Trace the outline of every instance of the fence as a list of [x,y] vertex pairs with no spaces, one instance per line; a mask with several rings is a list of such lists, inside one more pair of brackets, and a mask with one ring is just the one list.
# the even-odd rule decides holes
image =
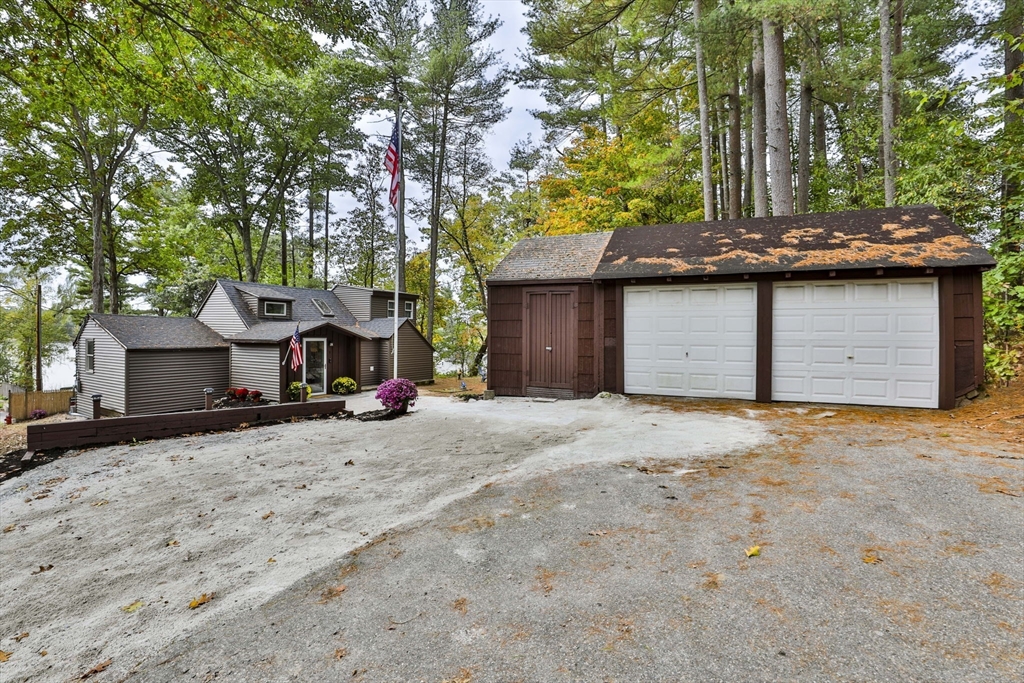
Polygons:
[[55,390],[49,391],[13,392],[9,393],[8,412],[14,420],[26,420],[34,410],[44,410],[47,414],[66,413],[70,411],[70,401],[74,394],[74,390]]
[[76,420],[46,424],[30,424],[27,429],[27,446],[29,450],[77,447],[146,439],[162,438],[204,431],[229,430],[244,424],[248,425],[286,420],[292,417],[307,417],[315,415],[332,415],[345,411],[345,400],[326,399],[317,401],[246,407],[158,414],[143,416]]

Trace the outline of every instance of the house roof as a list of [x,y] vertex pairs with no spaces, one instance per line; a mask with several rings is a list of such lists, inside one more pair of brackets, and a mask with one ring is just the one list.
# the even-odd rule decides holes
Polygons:
[[196,319],[189,317],[142,316],[126,315],[97,314],[90,313],[86,320],[92,319],[128,350],[174,350],[224,348],[228,346],[220,335]]
[[592,276],[613,232],[595,233],[522,239],[495,268],[487,281],[549,280],[588,278]]
[[750,272],[868,268],[966,266],[990,266],[996,263],[984,248],[974,242],[949,218],[932,206],[923,205],[819,214],[624,228],[613,233],[593,275],[595,279],[676,275],[731,274]]
[[[364,329],[368,329],[375,333],[378,337],[389,339],[393,336],[395,319],[390,317],[388,318],[377,318],[366,321],[360,323],[360,327]],[[397,320],[399,327],[412,319],[402,317]]]
[[[394,296],[394,290],[366,287],[339,283],[334,285],[332,288],[333,291],[339,288],[343,288],[366,291],[372,294],[381,295]],[[420,295],[408,292],[400,292],[400,297],[419,299]]]
[[[258,298],[290,302],[292,306],[292,331],[294,331],[294,323],[298,321],[332,321],[342,325],[355,325],[356,319],[340,299],[330,290],[292,287],[259,283],[242,282],[220,278],[217,282],[222,286],[236,311],[246,325],[250,328],[263,323],[253,312],[243,298],[242,291]],[[334,316],[325,316],[313,303],[312,298],[322,299],[334,313]]]
[[316,320],[296,321],[280,321],[262,322],[240,333],[227,337],[226,341],[232,343],[278,343],[288,339],[294,334],[297,325],[301,337],[310,331],[321,327],[328,326],[341,330],[363,339],[375,339],[379,337],[371,330],[355,325],[347,325],[328,320]]

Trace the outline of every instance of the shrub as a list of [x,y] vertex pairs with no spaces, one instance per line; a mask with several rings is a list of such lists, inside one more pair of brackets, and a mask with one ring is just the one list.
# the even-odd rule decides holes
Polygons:
[[418,395],[417,389],[414,383],[407,379],[401,378],[395,378],[381,383],[377,390],[375,397],[387,408],[396,411],[402,410],[408,406],[414,405]]
[[48,414],[46,410],[40,409],[34,409],[30,414],[31,419],[37,420],[38,419],[45,418]]
[[[290,383],[287,389],[288,394],[290,399],[294,401],[299,400],[301,388],[301,384],[299,381],[295,381]],[[311,395],[312,391],[311,387],[307,386],[306,388],[307,394],[307,398]]]
[[348,377],[339,377],[332,382],[332,390],[337,394],[350,394],[356,391],[357,387],[356,381]]
[[235,396],[236,389],[234,388],[227,388],[224,395],[230,398],[234,398]]
[[261,400],[262,396],[262,392],[258,390],[251,390],[247,393],[250,400],[255,402]]
[[244,400],[250,394],[249,390],[243,387],[244,388],[239,388],[235,390],[235,398],[240,400]]

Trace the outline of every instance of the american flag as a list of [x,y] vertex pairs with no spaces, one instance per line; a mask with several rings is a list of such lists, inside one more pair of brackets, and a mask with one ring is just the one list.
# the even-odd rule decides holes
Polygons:
[[291,359],[291,368],[293,372],[303,363],[301,342],[299,334],[298,324],[290,341]]
[[397,208],[399,199],[399,190],[401,165],[400,150],[400,135],[398,122],[396,121],[385,157],[385,168],[391,175],[391,179],[389,195],[390,204]]

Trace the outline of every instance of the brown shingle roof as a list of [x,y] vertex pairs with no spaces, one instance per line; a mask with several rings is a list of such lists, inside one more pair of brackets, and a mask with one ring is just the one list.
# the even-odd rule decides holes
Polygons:
[[949,218],[931,205],[817,214],[682,224],[658,225],[619,229],[614,232],[593,275],[597,279],[675,275],[730,274],[750,272],[896,267],[989,266],[995,261],[983,247],[975,243]]
[[224,348],[228,346],[220,335],[195,318],[185,317],[144,316],[101,314],[90,313],[88,317],[96,322],[128,350],[171,350]]
[[612,232],[530,238],[520,241],[495,268],[487,281],[547,280],[590,278],[602,255]]

